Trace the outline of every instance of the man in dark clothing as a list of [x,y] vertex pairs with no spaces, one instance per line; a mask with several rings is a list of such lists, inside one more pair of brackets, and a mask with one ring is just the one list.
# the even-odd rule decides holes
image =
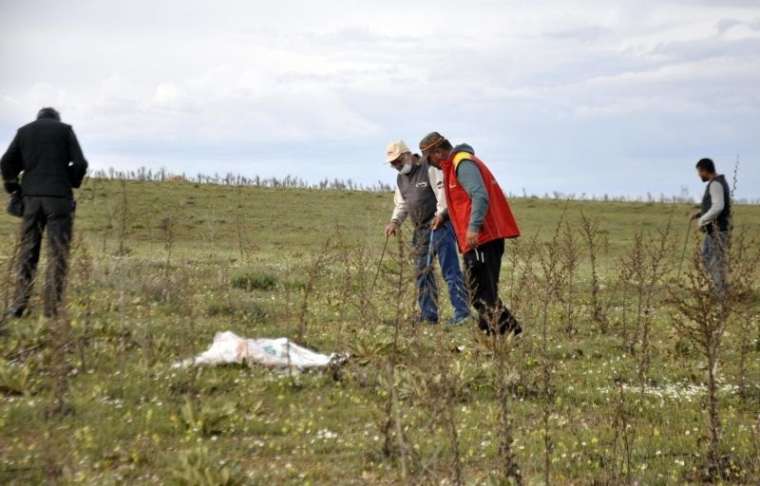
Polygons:
[[443,170],[445,191],[450,219],[454,228],[463,257],[473,305],[479,312],[479,327],[489,333],[494,332],[520,334],[523,330],[518,322],[501,300],[498,293],[501,264],[505,246],[505,239],[518,237],[520,233],[505,196],[489,169],[475,154],[473,148],[464,144],[453,148],[450,142],[437,132],[432,132],[423,138],[418,146],[430,164]]
[[726,291],[727,255],[731,225],[731,200],[730,189],[724,175],[716,173],[714,162],[707,157],[698,161],[696,166],[699,177],[704,182],[708,183],[702,201],[700,210],[692,214],[692,220],[698,220],[699,227],[705,234],[702,249],[703,266],[713,281],[714,289],[717,294],[721,295]]
[[443,184],[443,176],[440,170],[421,161],[419,155],[413,155],[403,141],[390,143],[386,150],[386,161],[399,172],[394,199],[395,206],[389,223],[385,228],[386,236],[395,235],[398,229],[406,219],[410,219],[414,227],[413,244],[417,275],[418,303],[420,310],[419,321],[434,324],[439,320],[437,297],[437,288],[433,270],[434,257],[437,256],[443,277],[448,286],[450,300],[455,313],[448,323],[452,325],[462,324],[470,315],[467,295],[456,247],[455,235],[448,219]]
[[72,188],[78,188],[81,184],[87,169],[87,164],[71,125],[61,123],[59,113],[54,108],[44,108],[38,112],[37,120],[20,128],[0,162],[0,168],[7,193],[22,192],[24,205],[17,273],[17,284],[14,302],[8,312],[8,316],[21,317],[27,309],[39,259],[43,233],[47,229],[48,264],[44,295],[44,312],[47,317],[56,317],[63,297],[72,232],[75,204]]

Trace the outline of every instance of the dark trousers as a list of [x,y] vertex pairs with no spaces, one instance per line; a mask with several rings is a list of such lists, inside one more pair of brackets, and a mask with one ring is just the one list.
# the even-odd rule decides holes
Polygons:
[[501,300],[498,294],[498,287],[502,258],[505,247],[504,239],[500,239],[482,245],[475,250],[471,250],[463,255],[464,265],[472,303],[479,315],[479,327],[489,333],[493,333],[498,326],[499,333],[513,332],[516,336],[522,332],[521,326]]
[[24,211],[21,229],[19,255],[17,270],[17,283],[14,306],[16,310],[26,309],[29,301],[34,283],[40,255],[43,233],[47,232],[47,250],[48,258],[44,294],[44,314],[49,317],[56,316],[63,298],[72,233],[75,202],[68,198],[26,196],[24,200]]

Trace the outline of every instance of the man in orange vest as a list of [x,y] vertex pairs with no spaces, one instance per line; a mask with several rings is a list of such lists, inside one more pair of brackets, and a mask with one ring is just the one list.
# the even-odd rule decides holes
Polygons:
[[520,232],[504,193],[487,167],[475,154],[471,146],[464,144],[453,147],[447,139],[437,132],[432,132],[421,140],[419,147],[428,163],[441,169],[444,174],[444,186],[449,214],[463,257],[472,303],[479,313],[479,327],[490,334],[497,330],[502,334],[510,332],[518,336],[522,331],[521,326],[498,296],[498,285],[506,238],[518,238]]

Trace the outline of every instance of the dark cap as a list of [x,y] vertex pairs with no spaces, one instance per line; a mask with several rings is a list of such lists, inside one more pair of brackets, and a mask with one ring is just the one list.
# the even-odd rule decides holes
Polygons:
[[436,132],[431,132],[422,139],[419,144],[419,149],[425,154],[447,140],[440,133]]

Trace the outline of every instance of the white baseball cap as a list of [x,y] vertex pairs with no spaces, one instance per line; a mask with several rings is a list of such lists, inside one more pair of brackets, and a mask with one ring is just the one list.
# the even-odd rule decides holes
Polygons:
[[402,154],[411,152],[407,145],[401,140],[390,143],[386,149],[386,162],[390,163],[391,162],[399,158]]

